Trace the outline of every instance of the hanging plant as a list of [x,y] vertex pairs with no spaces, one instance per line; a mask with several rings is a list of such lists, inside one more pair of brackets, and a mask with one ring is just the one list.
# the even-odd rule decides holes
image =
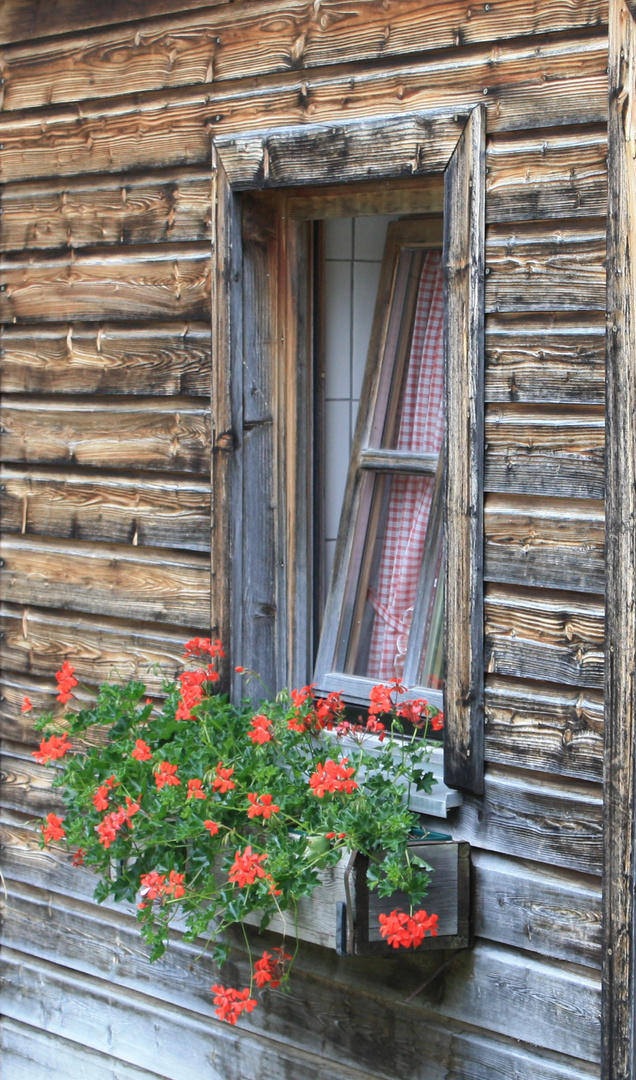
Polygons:
[[[410,908],[380,916],[380,932],[393,947],[417,947],[427,934],[436,935],[437,916],[420,908],[430,883],[429,866],[409,850],[409,839],[419,820],[408,809],[409,792],[431,790],[429,730],[442,728],[441,712],[423,700],[405,701],[399,680],[373,688],[368,716],[348,719],[340,693],[317,697],[310,686],[283,692],[255,709],[246,702],[236,707],[216,691],[221,643],[198,637],[185,644],[186,659],[197,664],[163,687],[165,699],[155,704],[141,682],[101,685],[94,705],[55,718],[48,713],[35,724],[45,735],[34,758],[42,764],[60,763],[54,786],[61,788],[66,810],[63,817],[50,812],[41,824],[42,843],[65,841],[74,863],[89,866],[99,875],[95,898],[133,902],[153,961],[164,953],[175,914],[183,916],[187,941],[206,933],[215,961],[221,967],[231,950],[224,933],[233,924],[243,925],[251,972],[250,986],[237,989],[217,984],[212,987],[217,1016],[231,1023],[256,1006],[254,990],[286,983],[293,958],[286,943],[254,960],[244,922],[258,912],[263,930],[275,914],[282,914],[293,939],[299,901],[312,894],[326,868],[336,866],[346,852],[358,851],[369,858],[368,886],[384,898],[403,891],[410,899]],[[58,673],[58,702],[68,704],[78,683],[67,662]],[[33,707],[25,697],[23,711]]]

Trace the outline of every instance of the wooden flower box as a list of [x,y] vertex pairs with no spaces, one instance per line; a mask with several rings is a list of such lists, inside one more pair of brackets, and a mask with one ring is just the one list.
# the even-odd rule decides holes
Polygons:
[[[291,911],[275,916],[267,928],[293,939],[297,930],[299,939],[333,949],[342,955],[396,955],[396,951],[380,935],[379,915],[397,909],[409,911],[409,898],[398,892],[385,899],[367,888],[368,859],[357,852],[344,857],[338,865],[322,872],[322,881],[310,898],[300,901],[296,918]],[[436,913],[439,920],[437,937],[427,936],[417,951],[463,948],[471,944],[470,907],[470,844],[436,837],[411,842],[412,852],[426,861],[433,869],[430,890],[421,905],[429,914]],[[257,926],[261,922],[256,914],[246,920]]]

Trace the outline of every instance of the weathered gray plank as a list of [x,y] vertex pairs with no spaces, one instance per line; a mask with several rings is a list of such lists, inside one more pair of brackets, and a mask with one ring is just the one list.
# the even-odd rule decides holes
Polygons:
[[209,396],[210,374],[210,324],[161,322],[145,324],[89,324],[6,326],[1,330],[0,367],[0,390],[4,393],[47,393],[169,396],[174,395]]
[[592,500],[524,498],[490,494],[485,501],[484,526],[485,535],[484,548],[486,579],[499,582],[517,583],[535,587],[558,588],[584,592],[600,593],[604,591],[605,575],[604,510],[601,501]]
[[468,840],[473,847],[597,876],[601,876],[603,851],[602,828],[602,788],[600,784],[593,784],[578,780],[544,776],[515,769],[491,765],[486,770],[483,798],[466,793],[463,804],[453,819],[446,819],[445,828],[455,838]]
[[0,755],[0,775],[2,783],[0,802],[3,808],[29,815],[33,818],[43,818],[48,812],[63,813],[64,806],[61,794],[58,790],[52,790],[51,786],[59,771],[54,767],[40,766],[33,759],[14,754],[4,749]]
[[212,90],[176,90],[147,97],[140,106],[134,97],[122,102],[98,102],[83,107],[79,117],[75,106],[59,106],[29,114],[7,114],[0,122],[0,140],[4,148],[0,168],[3,181],[42,177],[208,163],[210,135],[306,122],[325,123],[341,119],[344,100],[348,118],[403,112],[400,102],[408,102],[408,111],[447,110],[451,115],[471,108],[481,101],[489,106],[488,125],[490,132],[578,123],[583,114],[591,124],[604,122],[607,112],[606,35],[578,39],[512,43],[458,54],[450,50],[438,60],[419,60],[391,67],[357,65],[323,72],[281,75],[260,81],[257,96],[246,94],[244,85],[221,84]]
[[485,373],[485,395],[487,401],[552,402],[590,405],[603,402],[605,395],[605,317],[603,313],[572,314],[567,312],[489,315],[486,320]]
[[2,193],[2,228],[0,250],[7,251],[24,249],[73,248],[110,244],[117,245],[143,244],[153,242],[197,241],[209,239],[211,206],[209,174],[199,170],[179,170],[174,172],[118,177],[102,177],[7,185]]
[[636,320],[634,305],[636,290],[636,266],[633,255],[636,231],[634,136],[636,43],[636,11],[624,0],[611,0],[609,35],[609,148],[607,316],[608,322],[607,363],[607,411],[608,441],[606,509],[607,519],[607,668],[605,686],[607,717],[605,730],[604,901],[602,1044],[603,1077],[609,1080],[620,1080],[636,1071],[636,1016],[633,1005],[635,992],[636,876],[635,828],[636,718],[634,695],[634,655],[636,647],[636,551],[633,540],[636,511]]
[[547,406],[524,404],[493,405],[486,410],[485,486],[487,491],[505,491],[523,494],[565,496],[575,498],[602,498],[604,490],[604,467],[605,423],[603,410],[597,406]]
[[494,674],[533,679],[582,687],[600,688],[603,684],[604,656],[604,608],[600,597],[584,597],[573,593],[487,586],[485,597],[485,660],[487,671]]
[[600,691],[544,686],[490,676],[486,683],[485,700],[486,732],[485,760],[511,766],[522,764],[524,768],[562,776],[570,776],[598,782],[602,780],[603,758],[603,700]]
[[113,1055],[96,1052],[58,1034],[53,1036],[36,1027],[4,1018],[2,1026],[2,1056],[3,1080],[24,1080],[25,1075],[31,1080],[50,1080],[51,1076],[64,1077],[64,1080],[86,1080],[87,1075],[93,1080],[163,1080],[157,1072],[152,1072],[123,1063]]
[[184,642],[198,633],[207,633],[209,619],[188,629],[172,630],[168,627],[117,620],[101,614],[98,623],[92,616],[48,611],[44,608],[18,606],[3,604],[0,608],[0,664],[3,669],[50,679],[66,660],[76,668],[76,677],[83,682],[93,685],[115,678],[123,680],[135,678],[144,681],[151,695],[160,693],[163,678],[173,678],[182,668]]
[[5,467],[0,469],[0,514],[5,532],[54,537],[201,551],[208,551],[210,546],[210,483],[180,476],[132,475],[97,475],[88,471],[58,471],[35,469],[23,471]]
[[566,132],[541,131],[536,133],[493,137],[489,140],[487,148],[487,181],[486,218],[488,222],[535,220],[557,218],[604,216],[607,209],[607,132],[605,127],[583,128],[578,124],[575,130]]
[[605,261],[606,239],[604,218],[587,221],[561,221],[558,226],[532,222],[489,226],[487,237],[486,260],[486,310],[492,312],[544,310],[605,310]]
[[521,949],[596,968],[601,966],[601,886],[598,879],[548,867],[534,863],[506,858],[474,849],[472,859],[475,904],[474,911],[476,935]]
[[[76,32],[83,24],[74,17],[59,25],[67,37],[4,49],[4,109],[18,109],[117,94],[124,85],[130,93],[196,83],[204,84],[279,71],[304,69],[348,61],[394,56],[500,39],[594,26],[606,20],[606,4],[601,0],[586,0],[578,6],[542,3],[539,9],[530,1],[504,0],[494,8],[476,8],[467,19],[461,2],[447,3],[443,11],[431,6],[415,6],[402,0],[387,7],[379,0],[362,0],[353,8],[343,6],[340,0],[323,0],[318,9],[307,0],[287,0],[283,12],[278,4],[261,2],[234,4],[204,13],[128,24],[123,20],[136,19],[145,12],[130,13],[124,5],[120,16],[107,21],[117,24],[105,30],[67,34],[70,27]],[[170,10],[165,1],[145,14]],[[93,27],[102,21],[96,9],[91,9]],[[175,3],[174,8],[201,6]]]
[[3,598],[11,602],[128,618],[177,624],[181,626],[206,625],[209,615],[209,559],[196,553],[181,554],[174,551],[109,544],[94,545],[80,541],[59,541],[18,537],[6,534],[0,546],[3,563]]
[[210,440],[209,429],[209,408],[206,402],[196,399],[170,398],[162,400],[155,398],[86,398],[81,400],[58,397],[41,398],[15,395],[4,402],[0,459],[6,462],[142,470],[180,471],[206,474],[209,467]]
[[22,262],[23,256],[6,255],[0,270],[0,317],[3,322],[40,320],[44,321],[152,318],[187,319],[205,319],[210,309],[210,246],[181,246],[157,245],[151,248],[140,248],[94,251],[49,256]]

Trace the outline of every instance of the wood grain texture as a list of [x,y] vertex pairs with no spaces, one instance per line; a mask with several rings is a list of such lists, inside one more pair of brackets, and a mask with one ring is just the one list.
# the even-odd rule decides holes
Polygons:
[[445,824],[445,830],[457,839],[461,836],[476,848],[601,877],[603,855],[602,822],[603,812],[602,785],[576,780],[525,772],[520,769],[491,765],[485,771],[484,793],[482,797],[466,793],[462,807]]
[[636,549],[634,543],[636,512],[636,325],[634,298],[636,291],[636,265],[633,258],[636,235],[636,98],[634,87],[636,64],[636,15],[623,0],[612,0],[610,7],[609,56],[610,111],[608,137],[609,149],[607,313],[608,321],[607,368],[607,415],[608,437],[606,514],[607,522],[607,666],[605,688],[607,711],[605,734],[604,894],[602,1071],[604,1080],[622,1080],[636,1071],[636,1020],[633,1005],[635,989],[636,871],[635,833],[636,721],[634,694],[634,651],[636,647]]
[[210,483],[180,476],[124,475],[96,475],[92,472],[32,470],[26,472],[5,468],[0,470],[0,514],[5,532],[147,546],[178,548],[182,550],[210,551]]
[[195,170],[178,170],[167,174],[157,173],[144,176],[98,177],[91,180],[54,181],[6,186],[2,194],[2,226],[0,249],[6,251],[27,249],[68,248],[76,249],[107,244],[122,245],[209,240],[211,204],[209,174]]
[[203,401],[175,398],[162,401],[156,398],[96,399],[40,398],[16,395],[7,400],[3,410],[3,434],[0,454],[3,461],[110,468],[152,469],[206,474],[209,465],[209,412]]
[[3,596],[8,602],[85,612],[186,626],[207,624],[209,593],[209,563],[207,557],[193,553],[187,555],[159,549],[137,548],[106,544],[97,545],[74,541],[49,541],[5,534],[0,548],[3,564]]
[[174,247],[158,245],[149,249],[137,248],[130,251],[104,251],[45,257],[22,262],[23,256],[6,256],[0,270],[0,319],[5,322],[38,320],[47,321],[151,318],[164,317],[170,319],[205,319],[210,309],[210,255],[208,246]]
[[481,793],[483,782],[483,482],[484,459],[483,422],[483,364],[485,149],[486,114],[482,106],[472,112],[446,171],[445,235],[443,256],[446,294],[444,318],[445,379],[444,512],[446,535],[444,613],[445,671],[445,747],[444,778],[447,785]]
[[603,410],[597,406],[510,405],[489,405],[486,412],[485,485],[487,491],[579,498],[602,499],[604,491],[604,468],[605,422]]
[[485,365],[485,395],[487,401],[536,402],[583,404],[601,404],[605,397],[605,313],[572,314],[568,312],[488,315],[486,322]]
[[485,501],[484,523],[485,537],[484,544],[485,576],[487,580],[547,588],[568,589],[581,592],[603,593],[605,584],[604,510],[599,500],[548,499],[490,494]]
[[162,323],[115,324],[111,323],[52,325],[35,324],[23,327],[9,326],[0,331],[0,388],[3,393],[44,393],[170,396],[181,395],[209,397],[210,365],[210,326],[196,322]]
[[169,627],[115,619],[102,614],[97,622],[94,617],[70,612],[50,611],[43,607],[24,607],[4,603],[0,608],[0,665],[5,670],[24,673],[24,678],[35,677],[50,680],[66,659],[76,670],[76,678],[92,686],[111,679],[142,679],[151,695],[159,693],[164,678],[172,679],[182,668],[184,642],[197,634],[209,632],[209,618],[191,624],[189,628],[173,630]]
[[64,808],[61,792],[52,789],[52,783],[60,773],[55,767],[38,765],[32,757],[18,756],[3,750],[0,756],[0,769],[1,787],[0,804],[3,808],[28,814],[32,817],[43,818],[49,811],[59,814]]
[[607,132],[605,127],[583,128],[578,125],[576,131],[560,132],[541,131],[537,133],[492,137],[487,144],[487,184],[486,217],[488,222],[535,220],[558,218],[605,216],[607,206]]
[[601,888],[598,879],[523,861],[508,859],[496,854],[474,851],[472,856],[475,904],[475,931],[477,936],[531,951],[596,968],[601,965]]
[[43,6],[36,0],[9,0],[2,8],[0,24],[0,40],[4,42],[18,41],[68,32],[69,27],[84,29],[119,21],[127,22],[149,14],[159,14],[210,7],[228,0],[132,0],[113,0],[106,9],[98,9],[92,0],[63,0],[52,5]]
[[4,1020],[3,1025],[3,1068],[7,1080],[18,1080],[26,1074],[32,1080],[48,1080],[51,1074],[64,1075],[67,1080],[83,1080],[89,1074],[93,1080],[163,1080],[159,1074],[124,1064],[111,1054],[104,1054],[86,1049],[78,1043],[58,1035],[53,1037],[45,1032],[30,1025]]
[[593,219],[578,221],[561,221],[558,226],[532,222],[489,226],[487,234],[486,259],[486,310],[490,312],[551,310],[605,310],[605,263],[606,233],[604,220]]
[[[361,0],[352,8],[337,0],[324,0],[318,8],[305,0],[287,0],[283,10],[278,3],[233,3],[202,14],[135,21],[134,26],[114,17],[108,29],[70,35],[45,42],[11,47],[3,50],[4,109],[23,109],[117,94],[124,85],[131,93],[199,83],[205,84],[280,71],[309,69],[337,63],[391,57],[515,37],[598,26],[606,22],[606,3],[601,0],[586,0],[578,5],[505,0],[493,8],[478,7],[466,18],[466,9],[456,0],[443,6],[414,6],[404,0]],[[156,4],[128,19],[160,13],[160,6]],[[63,31],[80,29],[76,21],[68,21]],[[0,41],[6,40],[0,19]]]
[[586,597],[574,593],[491,586],[486,587],[484,604],[485,618],[485,660],[487,671],[494,674],[597,689],[603,686],[604,654],[604,606],[600,597]]
[[605,35],[535,43],[520,42],[460,52],[450,50],[438,59],[416,60],[388,67],[358,65],[308,74],[291,73],[257,81],[257,94],[246,93],[250,82],[199,91],[185,89],[154,95],[137,102],[134,97],[115,102],[104,101],[82,107],[58,106],[32,114],[8,114],[0,120],[0,177],[6,181],[43,177],[209,163],[210,137],[272,126],[338,121],[345,109],[348,118],[434,110],[465,113],[481,101],[489,107],[488,128],[491,132],[579,123],[583,114],[589,123],[604,123],[607,113],[607,48]]
[[603,769],[603,700],[600,691],[537,684],[489,676],[485,689],[485,710],[486,730],[485,757],[487,761],[510,766],[518,766],[560,776],[568,776],[600,783]]

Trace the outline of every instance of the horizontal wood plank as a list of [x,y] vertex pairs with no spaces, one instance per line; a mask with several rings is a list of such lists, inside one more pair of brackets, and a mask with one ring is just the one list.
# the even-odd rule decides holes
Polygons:
[[494,312],[540,310],[544,311],[563,310],[605,311],[605,268],[606,236],[604,220],[592,219],[583,221],[561,221],[559,225],[529,222],[488,226],[486,247],[486,311]]
[[549,499],[492,494],[486,497],[484,513],[484,542],[485,578],[490,581],[514,583],[536,587],[568,589],[581,592],[603,593],[605,580],[605,545],[603,505],[597,500]]
[[210,430],[209,410],[203,401],[174,398],[162,401],[156,398],[76,400],[65,398],[15,397],[6,400],[3,411],[0,456],[3,461],[108,468],[148,469],[209,474]]
[[193,553],[185,555],[163,549],[135,548],[106,544],[94,545],[76,541],[50,541],[7,535],[1,542],[3,598],[9,602],[84,612],[187,626],[206,623],[209,618],[210,567],[209,558]]
[[168,627],[114,619],[101,614],[99,620],[79,614],[49,611],[45,608],[23,607],[4,603],[0,608],[0,665],[5,670],[24,673],[25,679],[33,676],[50,679],[66,660],[75,667],[77,679],[92,686],[113,679],[142,679],[151,695],[160,693],[163,678],[173,678],[182,670],[184,642],[196,634],[209,632],[209,614],[200,622],[191,624],[190,628],[173,630]]
[[209,163],[211,136],[306,122],[327,123],[341,119],[346,105],[346,118],[432,110],[453,115],[483,102],[488,108],[488,130],[492,132],[579,123],[583,114],[589,123],[603,123],[607,114],[607,43],[605,35],[535,43],[520,42],[461,52],[450,50],[437,59],[417,60],[391,67],[343,66],[342,70],[284,75],[258,80],[256,94],[246,93],[251,84],[221,84],[211,89],[164,92],[139,101],[135,97],[115,102],[104,101],[83,107],[57,106],[37,113],[7,114],[0,121],[0,177],[6,181],[43,177]]
[[0,514],[5,532],[148,546],[177,548],[183,550],[210,551],[210,483],[182,477],[137,475],[103,476],[88,472],[32,470],[26,472],[5,468],[0,470]]
[[475,905],[474,910],[476,935],[529,951],[596,968],[600,968],[601,952],[601,887],[598,879],[494,854],[474,850],[472,856]]
[[484,604],[485,622],[485,662],[488,673],[588,688],[602,688],[604,664],[604,610],[601,597],[585,597],[574,593],[491,586],[486,587]]
[[491,676],[486,680],[485,697],[485,721],[486,725],[485,756],[487,761],[512,766],[523,763],[524,768],[561,776],[568,776],[601,783],[603,766],[603,697],[600,691],[537,684]]
[[583,404],[602,404],[605,396],[605,314],[599,313],[572,314],[568,312],[492,315],[486,318],[485,357],[485,401],[540,402]]
[[52,1036],[39,1028],[5,1019],[3,1023],[3,1069],[5,1080],[21,1080],[25,1075],[31,1080],[50,1080],[51,1075],[64,1076],[65,1080],[84,1080],[88,1075],[93,1080],[162,1080],[159,1074],[125,1064],[111,1054],[104,1054],[90,1050],[78,1043],[59,1035]]
[[139,18],[141,14],[146,13],[162,14],[210,7],[229,0],[151,0],[142,0],[131,6],[130,0],[114,0],[104,9],[97,8],[93,0],[63,0],[52,5],[42,5],[36,0],[7,0],[0,13],[0,41],[7,42],[30,40],[37,37],[67,33],[70,25],[74,29],[86,29],[114,22],[128,22]]
[[[199,83],[204,84],[280,71],[309,69],[341,62],[380,58],[504,39],[510,36],[534,35],[597,26],[608,19],[605,0],[582,0],[579,6],[550,3],[537,7],[529,0],[503,0],[495,7],[476,7],[467,19],[465,8],[456,0],[443,6],[414,6],[406,0],[393,0],[389,6],[382,0],[361,0],[353,7],[344,6],[341,0],[323,0],[318,8],[308,0],[287,0],[283,12],[277,3],[233,3],[199,15],[137,21],[132,25],[114,17],[108,21],[117,24],[105,30],[77,33],[46,42],[10,47],[4,50],[4,110],[21,109],[117,94],[123,85],[132,93]],[[62,29],[76,31],[82,26],[73,18]],[[159,14],[164,5],[154,4],[148,14]],[[95,10],[93,26],[102,23]],[[0,18],[0,41],[7,40],[2,36],[3,23]]]
[[58,777],[59,771],[56,767],[38,765],[33,759],[9,753],[4,748],[0,755],[0,777],[2,781],[0,799],[0,805],[4,808],[17,811],[40,819],[50,812],[58,814],[63,813],[64,805],[60,791],[52,788],[53,781]]
[[486,491],[596,499],[602,499],[604,490],[604,412],[599,406],[546,406],[525,404],[491,405],[486,410],[485,435],[485,485]]
[[210,397],[210,325],[194,322],[175,323],[161,322],[141,324],[85,324],[10,326],[4,327],[0,352],[0,390],[4,393],[45,393],[171,396],[182,395]]
[[0,271],[0,319],[5,322],[37,320],[98,320],[104,318],[115,320],[136,318],[205,319],[210,313],[210,252],[208,247],[174,247],[158,245],[150,249],[136,248],[126,252],[120,249],[113,253],[108,250],[45,258],[22,262],[20,257],[6,257]]
[[545,131],[523,135],[500,136],[490,139],[487,146],[486,217],[488,222],[535,220],[559,218],[605,216],[607,209],[607,133],[605,128],[578,129],[566,133]]
[[467,840],[476,848],[598,876],[602,874],[602,786],[578,780],[544,776],[515,769],[491,765],[486,770],[483,798],[467,793],[455,816],[445,823],[445,829],[455,837]]
[[89,180],[41,182],[36,184],[6,185],[2,197],[2,227],[0,250],[7,251],[24,249],[79,248],[104,244],[125,245],[164,242],[208,240],[210,235],[211,198],[209,177],[204,171],[182,171],[144,176],[106,177]]

